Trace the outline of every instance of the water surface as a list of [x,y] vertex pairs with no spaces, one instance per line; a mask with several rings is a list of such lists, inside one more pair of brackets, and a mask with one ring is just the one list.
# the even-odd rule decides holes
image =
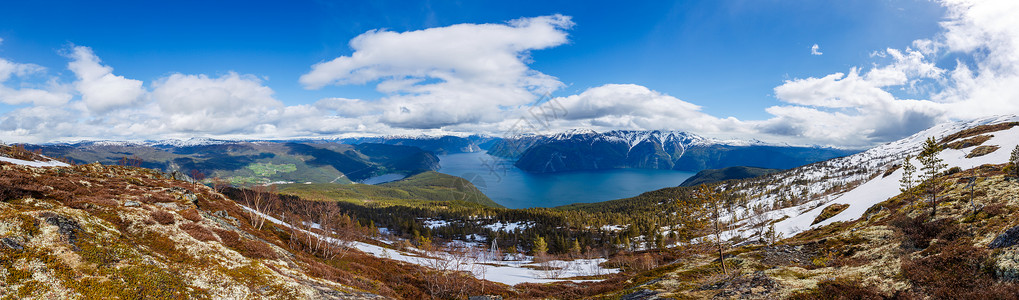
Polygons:
[[552,207],[575,203],[597,202],[632,197],[644,192],[667,187],[677,186],[696,173],[679,171],[643,169],[623,169],[592,171],[582,171],[547,174],[531,174],[512,166],[512,161],[488,155],[482,152],[439,155],[440,163],[439,172],[468,179],[490,198],[497,203],[509,208]]

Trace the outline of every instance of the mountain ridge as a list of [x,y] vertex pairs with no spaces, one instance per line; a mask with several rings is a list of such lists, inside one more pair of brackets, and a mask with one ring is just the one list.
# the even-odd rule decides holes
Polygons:
[[617,130],[600,133],[587,129],[576,129],[553,134],[541,135],[522,135],[512,138],[504,138],[489,150],[490,155],[517,159],[515,166],[530,173],[549,173],[569,171],[632,168],[667,169],[690,171],[745,165],[785,169],[831,158],[851,154],[857,151],[823,147],[800,147],[783,144],[766,143],[758,140],[725,140],[709,138],[681,131],[643,130]]

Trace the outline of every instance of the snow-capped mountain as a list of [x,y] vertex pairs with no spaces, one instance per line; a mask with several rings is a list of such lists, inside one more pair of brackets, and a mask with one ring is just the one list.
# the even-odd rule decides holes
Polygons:
[[[879,146],[863,152],[812,164],[778,173],[724,185],[725,190],[738,190],[748,195],[747,203],[735,208],[732,217],[737,221],[730,232],[734,236],[751,237],[764,231],[763,225],[774,222],[775,231],[787,237],[811,228],[830,224],[834,222],[854,220],[864,216],[869,208],[900,193],[900,180],[904,174],[900,167],[907,155],[916,155],[926,139],[933,138],[945,145],[975,137],[986,140],[982,142],[965,143],[946,148],[939,155],[950,168],[957,167],[964,170],[987,164],[1000,164],[1008,162],[1011,152],[1019,143],[1019,115],[989,117],[973,120],[940,124],[906,138]],[[844,210],[831,218],[812,224],[823,208],[835,203],[850,205]],[[973,151],[981,146],[984,151]],[[913,164],[919,168],[919,164],[914,159]],[[994,149],[986,154],[987,149]]]
[[755,140],[724,140],[709,138],[686,132],[653,130],[647,131],[619,130],[600,133],[587,129],[575,129],[548,135],[524,135],[507,138],[493,146],[489,153],[493,155],[518,159],[516,166],[526,171],[537,173],[623,168],[671,169],[693,171],[734,166],[752,166],[785,169],[813,162],[854,153],[855,151],[816,147],[798,147],[770,144]]

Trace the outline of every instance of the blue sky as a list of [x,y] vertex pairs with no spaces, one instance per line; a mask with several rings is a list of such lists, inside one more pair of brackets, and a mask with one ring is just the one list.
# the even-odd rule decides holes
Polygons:
[[[976,19],[994,16],[966,15],[971,7],[952,1],[877,0],[871,1],[660,1],[636,3],[589,1],[581,5],[565,1],[444,1],[409,3],[402,1],[312,1],[266,2],[204,1],[83,3],[74,1],[30,1],[6,3],[0,13],[0,58],[10,63],[45,68],[7,79],[8,94],[30,87],[64,95],[69,100],[46,102],[67,111],[90,109],[77,124],[98,124],[92,131],[59,131],[60,122],[46,122],[47,132],[38,123],[58,116],[54,113],[29,120],[24,114],[41,111],[39,101],[3,100],[0,139],[42,141],[81,138],[127,139],[200,136],[239,137],[458,132],[473,131],[497,134],[507,125],[493,116],[414,109],[413,102],[440,107],[504,92],[510,94],[540,86],[581,109],[598,102],[597,95],[642,94],[646,103],[664,103],[693,111],[688,114],[649,116],[639,107],[604,106],[636,110],[610,114],[582,113],[590,118],[563,120],[554,128],[591,127],[598,129],[676,129],[721,136],[762,136],[765,140],[857,146],[884,141],[939,121],[968,117],[948,115],[936,105],[964,101],[948,97],[958,89],[948,76],[962,61],[979,78],[982,58],[1004,44],[991,41],[972,49],[955,45],[943,21]],[[455,36],[453,28],[465,24],[493,24],[524,31],[514,20],[547,21],[549,39],[535,46],[509,52],[528,68],[495,85],[432,85],[448,79],[427,70],[450,69],[452,74],[465,74],[463,66],[450,66],[439,57],[434,64],[401,64],[385,60],[353,61],[357,67],[401,71],[380,77],[356,77],[353,72],[319,74],[332,79],[310,84],[300,79],[320,63],[356,55],[349,42],[359,36],[371,36],[381,43],[389,43],[379,32],[398,34],[432,29],[430,37],[448,42],[489,37],[493,34]],[[908,121],[911,108],[922,120],[890,125],[908,128],[900,132],[826,140],[817,124],[791,124],[793,117],[769,108],[799,106],[838,117],[869,114],[849,104],[831,105],[820,98],[843,99],[851,97],[798,90],[789,82],[820,89],[825,77],[839,72],[850,77],[855,68],[863,78],[872,70],[898,70],[909,80],[873,85],[909,108],[894,117]],[[231,79],[253,91],[251,104],[269,107],[244,116],[232,112],[223,118],[277,118],[267,124],[218,124],[145,127],[137,121],[113,121],[136,110],[159,106],[162,114],[194,119],[218,117],[214,110],[191,111],[167,107],[172,102],[220,101],[216,99],[166,98],[181,93],[157,92],[158,87],[209,84],[210,88],[230,86]],[[109,74],[137,91],[125,100],[102,101],[97,84],[86,102],[86,80],[67,66],[76,59],[94,62],[95,69],[113,68]],[[493,107],[493,112],[511,116],[533,96],[485,102],[474,108]],[[918,52],[922,59],[912,63],[937,68],[931,73],[914,72],[887,51]],[[331,125],[304,124],[329,130],[299,128],[286,115],[309,117],[322,112]],[[383,106],[410,103],[402,108],[425,115],[405,118],[390,114]],[[554,78],[546,83],[512,86],[534,72]],[[334,106],[361,107],[356,111],[300,112]],[[702,125],[660,121],[685,117],[706,122]],[[246,104],[248,99],[223,99],[224,107]],[[493,44],[517,45],[531,41],[492,39]],[[932,51],[919,51],[918,40],[936,45]],[[491,86],[505,88],[471,94],[467,91]],[[412,86],[400,86],[402,79],[422,79]],[[848,81],[830,77],[831,84],[848,85]],[[399,85],[395,90],[383,90],[384,83]],[[801,99],[803,94],[820,95],[818,99]],[[863,128],[869,132],[886,132],[881,128]],[[125,132],[108,128],[134,128]],[[407,34],[388,38],[409,39]]]

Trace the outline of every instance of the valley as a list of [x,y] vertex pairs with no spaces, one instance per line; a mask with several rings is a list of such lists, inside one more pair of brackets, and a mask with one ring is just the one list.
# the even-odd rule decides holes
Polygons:
[[[267,298],[417,298],[426,295],[447,299],[482,294],[510,298],[566,298],[731,297],[823,299],[836,295],[883,298],[898,295],[938,295],[942,297],[997,297],[1018,291],[1010,281],[1015,271],[1013,228],[1014,212],[1019,212],[1014,166],[1019,148],[1019,117],[1005,116],[942,124],[907,138],[856,154],[782,171],[770,170],[757,177],[709,180],[699,186],[672,186],[617,200],[507,209],[474,181],[429,170],[379,185],[326,182],[235,186],[206,179],[203,184],[162,171],[130,166],[59,163],[19,146],[3,148],[2,231],[5,293],[11,295],[38,293],[60,297],[92,297],[130,286],[148,289],[149,293],[194,298],[257,294]],[[908,155],[917,155],[927,140],[947,147],[937,155],[947,163],[937,177],[915,183],[918,188],[939,182],[938,213],[930,219],[931,206],[924,200],[926,189],[899,190],[904,179],[902,161]],[[158,261],[161,271],[147,275],[160,284],[150,287],[127,285],[130,268],[143,261]],[[258,161],[247,169],[259,176],[293,172],[295,167]],[[964,277],[954,281],[933,281],[905,270]],[[483,152],[442,155],[466,157],[460,164],[474,163]],[[976,268],[950,263],[961,259],[988,266]],[[214,263],[193,273],[190,261]],[[210,286],[208,276],[231,279]],[[43,252],[66,253],[62,258],[46,258]],[[97,238],[114,241],[97,247]]]

